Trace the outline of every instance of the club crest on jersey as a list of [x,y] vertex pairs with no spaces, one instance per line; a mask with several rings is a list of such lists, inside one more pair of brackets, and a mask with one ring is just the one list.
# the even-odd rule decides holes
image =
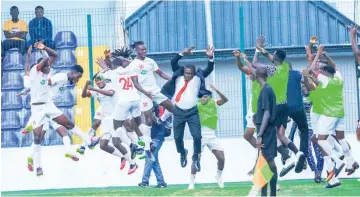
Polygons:
[[66,87],[59,87],[59,91],[62,92],[64,92],[65,88]]
[[142,69],[144,68],[144,65],[140,64],[142,65],[139,65],[139,68]]
[[141,73],[142,75],[146,75],[148,72],[146,70],[142,70]]

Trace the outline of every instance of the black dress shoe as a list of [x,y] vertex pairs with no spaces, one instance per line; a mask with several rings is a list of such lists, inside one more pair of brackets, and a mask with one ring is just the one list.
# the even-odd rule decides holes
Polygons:
[[181,159],[180,157],[181,163],[181,165],[183,168],[186,167],[187,163],[187,157],[188,151],[189,150],[185,149],[184,154],[181,154]]

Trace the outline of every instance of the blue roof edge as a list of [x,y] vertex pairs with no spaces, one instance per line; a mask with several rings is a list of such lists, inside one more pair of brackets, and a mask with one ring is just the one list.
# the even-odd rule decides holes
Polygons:
[[128,17],[126,18],[125,23],[125,29],[126,29],[134,23],[141,17],[147,13],[151,8],[155,6],[159,3],[163,1],[161,0],[151,0],[147,2]]

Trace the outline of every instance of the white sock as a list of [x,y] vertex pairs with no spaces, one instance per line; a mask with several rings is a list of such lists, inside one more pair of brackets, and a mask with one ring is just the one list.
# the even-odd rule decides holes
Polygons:
[[[340,164],[338,165],[337,165],[338,167],[341,163],[342,163],[340,159],[336,156],[334,156],[333,152],[334,154],[334,152],[330,145],[328,140],[318,140],[318,143],[329,156],[331,156],[332,160],[333,158],[336,163],[336,164]],[[329,137],[328,138],[329,140]]]
[[165,121],[173,114],[167,110],[165,110],[161,117],[160,116],[161,121]]
[[114,148],[114,152],[112,154],[115,156],[122,158],[123,157],[123,153],[122,155],[121,153],[116,147],[112,147]]
[[193,184],[195,181],[196,174],[191,174],[190,176],[190,180]]
[[127,133],[125,127],[123,126],[121,127],[120,127],[117,129],[116,130],[117,133],[119,133],[121,141],[127,145],[130,146],[131,142],[129,138],[126,133]]
[[339,181],[338,177],[336,177],[334,176],[331,180],[330,178],[329,184],[333,185],[339,182]]
[[326,170],[328,171],[332,171],[334,167],[334,163],[331,158],[330,156],[325,156],[323,157],[325,164],[326,162]]
[[135,164],[135,161],[131,159],[131,157],[129,152],[127,152],[124,156],[125,159],[131,164]]
[[222,176],[222,172],[224,171],[221,170],[217,170],[217,176],[220,177]]
[[34,142],[33,142],[30,148],[30,152],[29,157],[33,158],[35,153],[35,146]]
[[131,141],[132,143],[137,144],[138,140],[138,137],[136,133],[134,132],[126,132],[126,133],[128,137]]
[[341,139],[340,141],[339,139],[339,142],[343,151],[344,154],[347,162],[346,161],[347,166],[352,166],[355,161],[352,155],[352,153],[350,149],[349,145],[345,139]]
[[145,145],[144,149],[146,150],[150,150],[151,136],[150,138],[151,132],[151,127],[146,125],[143,125],[142,128],[141,133],[142,131],[143,135],[140,139],[144,141]]
[[90,136],[89,136],[80,130],[81,129],[76,126],[74,126],[74,128],[70,130],[70,131],[84,141],[87,145],[91,144],[91,140]]
[[66,153],[71,153],[72,152],[71,149],[71,141],[69,137],[70,136],[65,136],[61,139],[63,140],[63,145],[64,143]]
[[39,144],[34,144],[34,161],[36,168],[41,167],[41,145]]

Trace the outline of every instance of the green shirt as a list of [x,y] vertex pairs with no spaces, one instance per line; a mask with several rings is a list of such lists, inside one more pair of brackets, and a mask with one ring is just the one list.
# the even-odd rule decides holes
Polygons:
[[252,88],[251,90],[252,94],[252,98],[251,102],[252,112],[255,113],[257,112],[257,104],[259,96],[261,91],[261,87],[259,83],[255,80],[253,80],[252,83]]
[[199,113],[200,121],[201,126],[204,126],[214,130],[216,130],[217,127],[218,115],[216,104],[216,100],[214,99],[209,99],[207,103],[205,104],[201,104],[201,102],[199,98],[197,105]]
[[276,98],[276,104],[278,104],[283,103],[287,101],[287,89],[289,74],[289,65],[287,62],[283,61],[281,64],[276,67],[276,70],[273,76],[269,77],[267,80],[268,84],[273,88]]
[[316,89],[320,89],[316,93],[315,95],[317,96],[316,100],[317,104],[316,109],[316,113],[330,117],[339,118],[345,117],[344,116],[344,112],[343,91],[343,87],[344,85],[343,80],[340,73],[336,72],[334,76],[335,77],[328,77],[324,75],[320,74],[318,77],[318,79],[321,83],[319,87]]

